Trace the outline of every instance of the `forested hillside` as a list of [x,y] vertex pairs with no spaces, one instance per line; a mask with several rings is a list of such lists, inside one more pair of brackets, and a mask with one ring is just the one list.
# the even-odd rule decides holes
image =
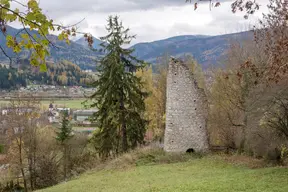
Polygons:
[[40,84],[57,85],[69,85],[67,86],[77,85],[86,86],[90,78],[88,74],[82,71],[79,66],[70,62],[65,60],[55,63],[47,62],[47,72],[40,72],[38,68],[29,67],[31,66],[27,60],[23,60],[20,65],[16,68],[10,68],[4,65],[0,65],[0,89],[14,89],[18,87],[25,86],[32,83]]

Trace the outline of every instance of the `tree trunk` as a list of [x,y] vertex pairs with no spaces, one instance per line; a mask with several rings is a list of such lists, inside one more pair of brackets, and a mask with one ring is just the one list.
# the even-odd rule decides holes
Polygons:
[[31,155],[29,155],[28,160],[29,167],[30,179],[30,187],[32,191],[34,190],[33,183],[33,175],[32,160]]
[[67,160],[66,162],[67,158],[67,151],[65,143],[63,146],[64,148],[63,156],[64,162],[63,160],[64,174],[64,179],[66,182],[67,176]]
[[36,167],[35,168],[36,160],[36,155],[34,150],[33,153],[32,151],[30,155],[29,153],[28,162],[29,166],[30,180],[30,187],[32,191],[35,189],[36,179],[36,169],[35,171]]
[[24,191],[27,192],[28,192],[27,184],[25,176],[25,172],[23,167],[24,165],[23,166],[22,151],[22,140],[20,137],[20,142],[17,138],[18,143],[19,155],[19,159],[20,167],[22,168],[20,168],[23,180],[24,186]]
[[242,137],[243,135],[242,141],[243,145],[242,152],[244,152],[246,148],[247,142],[247,134],[248,120],[248,116],[246,111],[244,111],[244,120],[243,122],[244,126],[242,128],[242,135],[243,133]]
[[[122,148],[123,152],[127,152],[128,148],[127,134],[126,125],[125,119],[122,119]],[[122,111],[122,118],[125,114],[124,115]]]
[[123,152],[127,152],[128,148],[127,133],[126,124],[124,106],[124,95],[123,91],[122,91],[120,103],[120,109],[122,114],[121,115],[122,123],[121,127],[122,135],[122,150]]
[[247,98],[249,98],[249,76],[248,78],[247,73],[245,73],[244,76],[244,86],[242,90],[241,101],[242,99],[242,110],[244,114],[243,124],[242,129],[242,139],[240,148],[241,152],[244,152],[246,147],[247,134],[248,120],[248,116],[247,112],[248,107]]

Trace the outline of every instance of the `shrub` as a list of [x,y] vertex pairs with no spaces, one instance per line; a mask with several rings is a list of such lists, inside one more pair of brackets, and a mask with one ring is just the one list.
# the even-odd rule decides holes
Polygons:
[[269,149],[265,157],[265,160],[269,163],[275,164],[278,165],[282,164],[281,154],[281,150],[279,150],[279,149],[275,147],[276,148],[270,149]]
[[59,168],[59,164],[57,158],[56,160],[56,156],[49,155],[41,156],[43,157],[38,157],[37,162],[37,173],[36,188],[38,188],[38,189],[47,187],[55,185],[59,182],[61,174],[60,173]]

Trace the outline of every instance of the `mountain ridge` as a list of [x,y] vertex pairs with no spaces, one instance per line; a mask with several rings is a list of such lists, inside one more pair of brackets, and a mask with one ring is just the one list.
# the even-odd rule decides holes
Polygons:
[[[158,58],[163,56],[166,54],[177,57],[181,57],[186,54],[192,55],[198,63],[200,63],[204,69],[212,66],[216,66],[219,61],[225,58],[227,48],[229,48],[230,40],[236,40],[253,39],[253,31],[246,31],[237,33],[210,36],[206,35],[181,35],[153,41],[149,42],[143,42],[135,44],[130,47],[136,51],[132,54],[142,60],[155,64]],[[46,59],[53,62],[58,62],[62,60],[67,60],[78,65],[82,69],[90,69],[95,70],[96,66],[96,59],[101,54],[89,48],[87,43],[83,37],[75,41],[71,41],[71,45],[68,45],[64,42],[58,40],[57,36],[53,35],[49,35],[48,37],[60,50],[50,45],[50,56]],[[11,54],[11,50],[4,45],[5,40],[3,34],[0,34],[0,44],[7,53]],[[93,47],[97,50],[102,41],[94,37]],[[15,35],[20,29],[10,27],[7,31]],[[0,62],[8,61],[6,56],[2,53],[0,53]],[[23,52],[21,56],[29,57],[29,53]]]
[[[100,54],[96,52],[89,49],[82,45],[80,45],[74,42],[75,41],[70,41],[70,45],[63,41],[59,41],[57,36],[53,35],[48,35],[47,38],[54,44],[49,46],[50,52],[50,56],[47,57],[47,60],[53,62],[58,62],[62,60],[67,60],[71,62],[76,64],[83,69],[95,69],[96,61],[95,62],[96,57]],[[6,45],[6,39],[5,35],[2,34],[4,33],[0,33],[0,44],[3,49],[8,56],[13,58],[17,60],[21,59],[25,59],[29,57],[30,53],[26,50],[25,50],[21,52],[17,55],[9,48]],[[21,31],[21,29],[17,29],[8,26],[6,34],[14,35]],[[9,60],[6,55],[3,54],[1,50],[0,51],[0,63],[9,63]],[[33,31],[29,31],[29,33],[34,34],[38,32],[36,31],[31,30]]]

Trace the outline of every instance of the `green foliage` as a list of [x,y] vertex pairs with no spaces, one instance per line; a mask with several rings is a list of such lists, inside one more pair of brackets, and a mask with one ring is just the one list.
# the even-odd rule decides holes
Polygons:
[[56,140],[60,142],[62,144],[66,143],[67,141],[73,137],[72,132],[72,127],[70,125],[69,116],[67,111],[64,111],[63,113],[62,120],[61,124],[60,131],[59,130],[56,134]]
[[101,39],[104,43],[100,44],[107,55],[101,59],[99,70],[100,74],[99,79],[91,84],[97,90],[90,98],[96,101],[89,107],[94,107],[98,108],[98,112],[96,112],[92,120],[96,122],[99,126],[100,131],[94,134],[93,140],[98,148],[99,154],[104,158],[106,158],[112,154],[117,154],[126,151],[131,148],[135,148],[139,144],[143,144],[146,122],[143,118],[143,114],[145,110],[145,105],[144,100],[147,95],[148,94],[142,91],[143,85],[140,78],[133,73],[138,68],[144,68],[144,63],[131,55],[133,50],[121,48],[123,45],[128,44],[135,36],[128,35],[129,29],[124,29],[121,22],[118,21],[118,17],[113,17],[109,16],[107,29],[109,34]]
[[[9,0],[0,0],[0,10],[1,14],[0,23],[0,30],[6,37],[6,45],[13,50],[14,53],[19,53],[25,50],[27,50],[31,53],[30,60],[31,65],[34,66],[40,67],[41,71],[46,71],[46,57],[49,56],[49,47],[54,44],[47,38],[51,31],[58,31],[60,32],[58,40],[62,40],[69,44],[69,37],[76,35],[76,26],[64,26],[56,24],[52,19],[47,18],[43,11],[39,6],[39,2],[35,0],[29,0],[22,2],[15,1]],[[23,28],[23,29],[13,36],[7,33],[7,26],[13,22],[19,22]],[[15,3],[21,7],[21,11],[17,8],[13,9],[11,5],[12,2]],[[2,47],[0,47],[2,52],[10,59],[10,63],[13,60],[7,55]],[[86,39],[90,39],[90,35],[86,35]],[[37,35],[32,32],[37,30]],[[89,41],[89,46],[91,43]]]
[[288,149],[285,145],[281,145],[281,159],[285,159],[288,153]]

